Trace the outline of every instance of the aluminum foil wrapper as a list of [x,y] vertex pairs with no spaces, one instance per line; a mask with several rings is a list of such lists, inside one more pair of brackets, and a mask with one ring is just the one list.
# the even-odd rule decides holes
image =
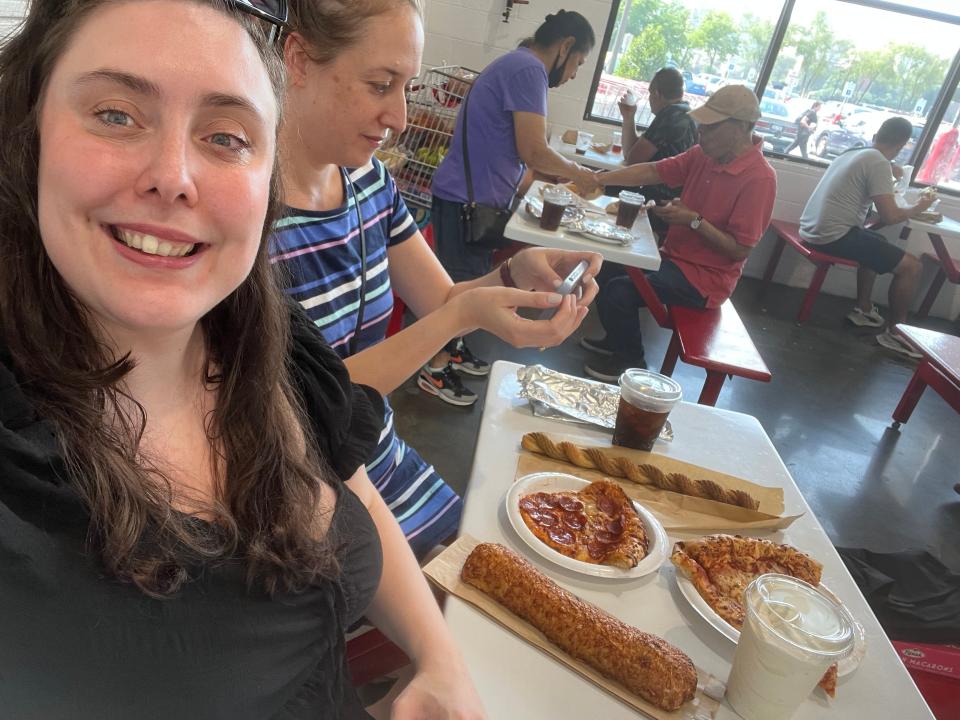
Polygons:
[[[612,430],[615,426],[620,394],[619,388],[613,385],[558,372],[538,364],[522,367],[517,373],[521,396],[530,402],[534,415],[574,423],[595,425]],[[659,438],[668,441],[673,439],[672,429],[668,420]]]

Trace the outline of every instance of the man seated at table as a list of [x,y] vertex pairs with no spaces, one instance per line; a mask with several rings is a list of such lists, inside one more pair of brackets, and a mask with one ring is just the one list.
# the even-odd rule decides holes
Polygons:
[[876,273],[893,275],[888,294],[890,320],[887,330],[876,337],[878,344],[906,357],[919,358],[919,354],[890,330],[895,324],[906,321],[908,309],[917,287],[922,267],[918,258],[887,242],[882,234],[863,228],[871,204],[876,205],[880,221],[886,225],[901,223],[927,209],[933,201],[933,195],[923,196],[916,205],[899,208],[894,197],[894,186],[892,161],[911,137],[912,125],[905,118],[895,117],[885,120],[874,137],[872,147],[850,149],[836,158],[824,174],[804,208],[800,221],[800,236],[806,244],[824,253],[857,261],[857,304],[847,317],[856,326],[883,327],[884,320],[871,300]]
[[[596,179],[603,187],[615,184],[684,186],[681,196],[651,211],[669,224],[660,269],[645,275],[662,303],[697,307],[716,308],[732,294],[750,250],[756,245],[770,221],[776,190],[776,174],[762,154],[762,142],[752,131],[761,114],[756,94],[744,86],[732,85],[718,89],[706,104],[689,113],[699,125],[699,144],[678,156],[598,175]],[[639,326],[639,309],[644,303],[630,278],[620,276],[605,283],[598,297],[599,316],[606,333],[605,338],[581,340],[582,346],[600,356],[585,365],[587,375],[614,383],[625,368],[646,366]]]
[[[682,74],[676,68],[664,67],[656,72],[648,86],[648,103],[655,117],[649,127],[638,138],[636,124],[637,105],[620,100],[619,107],[622,117],[622,145],[625,164],[630,165],[657,161],[680,154],[695,145],[697,141],[697,127],[695,122],[688,114],[690,110],[689,104],[684,101],[684,82]],[[682,188],[671,188],[661,184],[635,188],[649,199],[666,202],[681,194]],[[666,233],[668,225],[658,217],[651,217],[651,226],[661,239]],[[618,185],[605,188],[607,195],[616,196],[623,187]]]

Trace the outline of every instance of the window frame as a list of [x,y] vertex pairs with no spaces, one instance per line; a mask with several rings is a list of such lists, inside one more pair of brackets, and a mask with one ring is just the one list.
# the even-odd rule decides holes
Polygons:
[[[914,175],[919,171],[936,136],[937,131],[960,85],[960,48],[958,48],[945,77],[908,162],[914,166]],[[609,118],[594,116],[592,112],[604,67],[607,52],[614,33],[616,19],[624,0],[612,0],[611,6],[602,41],[598,49],[598,56],[583,116],[584,121],[619,127],[620,123]],[[753,89],[759,98],[763,96],[783,44],[797,0],[782,0],[783,5]],[[954,25],[960,34],[960,14],[954,15],[937,11],[916,8],[885,0],[830,0],[838,2],[891,12]],[[791,156],[776,152],[764,151],[765,155],[776,159],[824,168],[829,167],[829,163],[821,160]],[[960,190],[938,186],[934,186],[943,194],[960,197]],[[911,177],[911,186],[926,187],[927,183],[918,183]]]

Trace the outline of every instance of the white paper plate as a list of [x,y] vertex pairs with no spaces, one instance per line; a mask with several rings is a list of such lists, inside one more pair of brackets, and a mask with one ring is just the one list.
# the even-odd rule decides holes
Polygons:
[[543,472],[525,476],[517,480],[506,494],[505,501],[506,512],[512,527],[524,542],[541,556],[563,567],[587,576],[617,579],[637,578],[656,571],[666,559],[669,548],[667,535],[661,523],[647,510],[637,503],[633,504],[644,526],[649,543],[648,554],[637,566],[628,570],[612,566],[592,564],[570,558],[556,551],[537,538],[525,524],[519,510],[520,497],[538,492],[580,491],[591,482],[569,474]]
[[[683,596],[698,614],[726,638],[735,643],[739,642],[740,632],[718,614],[714,610],[699,593],[690,579],[680,570],[675,567],[675,574],[678,588]],[[866,652],[866,643],[865,630],[859,622],[854,621],[854,647],[853,652],[838,663],[838,677],[843,677],[855,671],[860,664]],[[822,584],[817,589],[831,599],[842,605],[838,597]]]

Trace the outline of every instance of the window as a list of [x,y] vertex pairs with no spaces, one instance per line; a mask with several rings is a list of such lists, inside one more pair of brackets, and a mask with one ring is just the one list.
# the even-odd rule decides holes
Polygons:
[[955,90],[949,102],[947,111],[937,129],[923,163],[919,167],[916,177],[916,181],[923,184],[936,185],[945,190],[960,191],[960,143],[957,138],[960,134],[960,90]]
[[734,83],[755,86],[781,8],[778,3],[749,0],[735,5],[715,0],[621,0],[589,116],[619,122],[618,99],[629,89],[638,97],[638,122],[646,127],[652,119],[646,100],[648,80],[663,66],[674,66],[681,70],[686,84],[685,99],[692,108],[700,105],[720,86]]
[[[619,123],[618,99],[629,89],[639,98],[638,124],[646,127],[652,119],[646,100],[648,80],[658,68],[671,64],[681,70],[686,81],[686,100],[695,108],[723,84],[738,83],[753,87],[761,98],[761,117],[755,129],[764,139],[764,151],[822,164],[851,148],[869,145],[881,123],[893,116],[907,117],[915,131],[896,161],[917,166],[916,181],[960,192],[960,96],[956,87],[960,73],[960,14],[956,0],[739,0],[615,0],[585,118],[602,122]],[[797,145],[799,118],[819,102],[815,124],[803,148]]]
[[[895,160],[900,164],[909,163],[960,46],[960,27],[930,18],[907,15],[890,10],[832,0],[796,0],[768,85],[783,90],[791,115],[797,117],[815,101],[822,102],[816,126],[808,139],[809,153],[826,162],[851,148],[869,146],[883,121],[896,116],[905,117],[914,127],[913,136]],[[801,156],[801,149],[796,146],[788,154]],[[785,146],[774,146],[774,152],[785,152]]]

